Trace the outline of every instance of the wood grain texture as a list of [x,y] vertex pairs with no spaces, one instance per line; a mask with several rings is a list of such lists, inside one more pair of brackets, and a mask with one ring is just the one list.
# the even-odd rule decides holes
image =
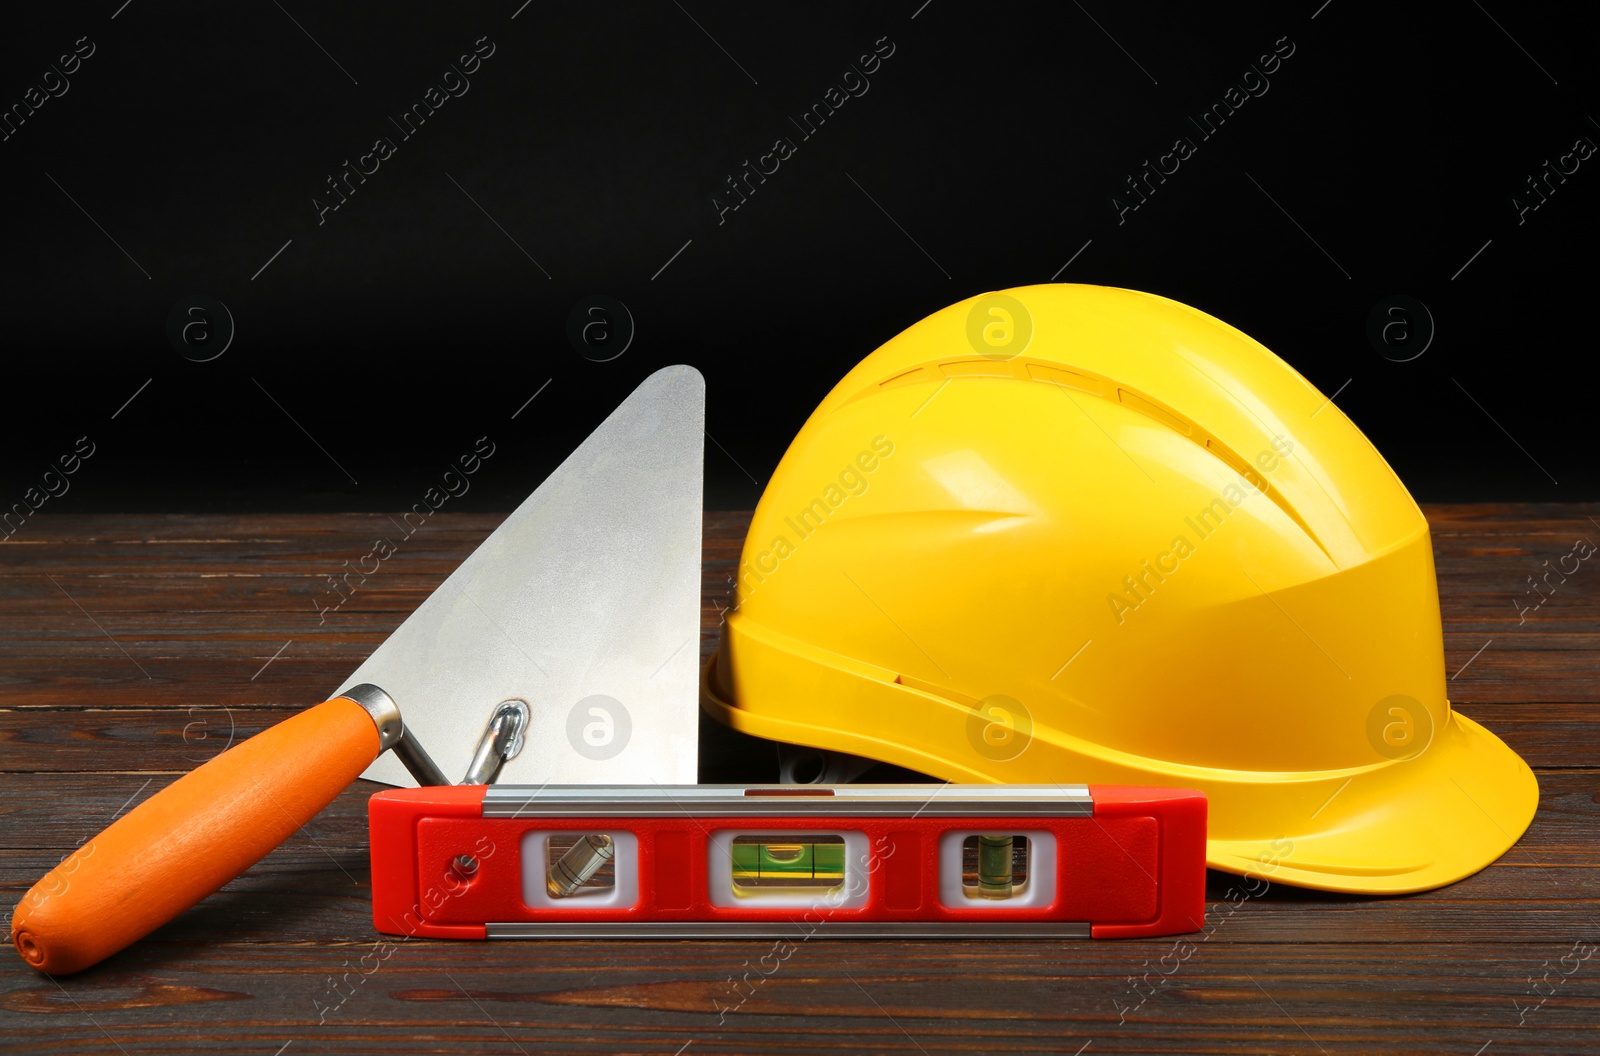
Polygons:
[[[1431,507],[1452,701],[1516,748],[1539,773],[1542,805],[1526,837],[1496,865],[1447,889],[1386,900],[1273,887],[1229,911],[1232,876],[1211,874],[1208,932],[1182,940],[1111,942],[921,942],[812,939],[775,954],[773,942],[390,942],[371,931],[364,800],[376,786],[360,782],[254,868],[141,943],[81,975],[56,981],[0,957],[0,1051],[54,1052],[627,1053],[1462,1053],[1600,1052],[1600,955],[1579,961],[1573,945],[1600,939],[1600,561],[1552,579],[1537,610],[1529,586],[1581,538],[1600,543],[1600,507],[1489,504]],[[8,909],[55,862],[119,814],[226,746],[324,698],[500,520],[494,516],[438,514],[334,611],[329,582],[394,527],[383,515],[217,517],[39,516],[0,549],[0,898]],[[702,655],[713,649],[748,513],[706,515]],[[735,771],[752,746],[712,725],[702,732],[709,763]]]

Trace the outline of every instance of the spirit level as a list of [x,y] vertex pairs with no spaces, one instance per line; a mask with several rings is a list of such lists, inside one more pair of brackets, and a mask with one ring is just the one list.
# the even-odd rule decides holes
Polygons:
[[379,932],[446,938],[734,937],[792,935],[796,928],[850,936],[1128,937],[1197,931],[1204,918],[1206,797],[1192,790],[1128,786],[880,785],[750,787],[741,785],[619,786],[476,786],[384,790],[369,800],[374,919]]

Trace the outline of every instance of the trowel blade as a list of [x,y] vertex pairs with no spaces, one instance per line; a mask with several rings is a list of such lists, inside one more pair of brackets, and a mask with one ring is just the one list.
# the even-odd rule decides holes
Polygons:
[[[527,701],[532,716],[523,748],[499,773],[501,784],[694,783],[697,779],[697,699],[705,386],[699,371],[679,364],[653,373],[500,525],[342,685],[339,692],[361,683],[377,684],[398,702],[407,729],[452,780],[461,780],[497,703],[514,697]],[[404,787],[417,784],[392,752],[385,752],[362,774],[366,778]]]

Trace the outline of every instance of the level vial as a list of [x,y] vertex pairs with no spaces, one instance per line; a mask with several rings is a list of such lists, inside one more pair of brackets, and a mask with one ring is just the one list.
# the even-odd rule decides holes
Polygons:
[[547,890],[552,897],[563,898],[572,895],[585,885],[594,874],[614,857],[615,847],[612,837],[605,834],[587,834],[550,865],[547,874]]
[[1013,837],[1009,835],[979,835],[978,840],[978,883],[979,897],[990,899],[1005,899],[1011,897],[1013,890]]

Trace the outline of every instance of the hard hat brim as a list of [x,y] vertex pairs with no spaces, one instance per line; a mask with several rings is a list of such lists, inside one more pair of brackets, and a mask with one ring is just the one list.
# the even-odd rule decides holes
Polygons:
[[1209,867],[1327,891],[1392,895],[1433,889],[1470,876],[1495,861],[1517,842],[1534,817],[1540,795],[1535,775],[1522,759],[1493,733],[1455,711],[1420,755],[1352,775],[1309,817],[1283,816],[1308,802],[1303,796],[1275,797],[1278,807],[1261,804],[1264,814],[1278,814],[1279,835],[1244,839],[1213,838],[1207,842]]
[[[1417,756],[1341,771],[1302,773],[1234,771],[1171,765],[1126,756],[1117,761],[1051,744],[1039,729],[1027,751],[1009,765],[912,749],[900,741],[866,737],[854,731],[805,724],[737,704],[719,685],[720,650],[702,671],[701,707],[720,722],[756,736],[835,749],[896,764],[954,782],[1046,781],[1159,785],[1200,789],[1210,800],[1207,863],[1213,869],[1333,892],[1392,896],[1437,888],[1468,877],[1494,862],[1517,842],[1532,820],[1540,798],[1536,777],[1519,756],[1490,731],[1452,709]],[[919,713],[919,721],[933,724],[967,709],[920,693],[863,667],[854,678],[935,706]],[[813,686],[802,670],[785,666],[776,685]],[[829,691],[849,697],[851,679],[837,668]],[[759,643],[744,639],[759,653]]]

